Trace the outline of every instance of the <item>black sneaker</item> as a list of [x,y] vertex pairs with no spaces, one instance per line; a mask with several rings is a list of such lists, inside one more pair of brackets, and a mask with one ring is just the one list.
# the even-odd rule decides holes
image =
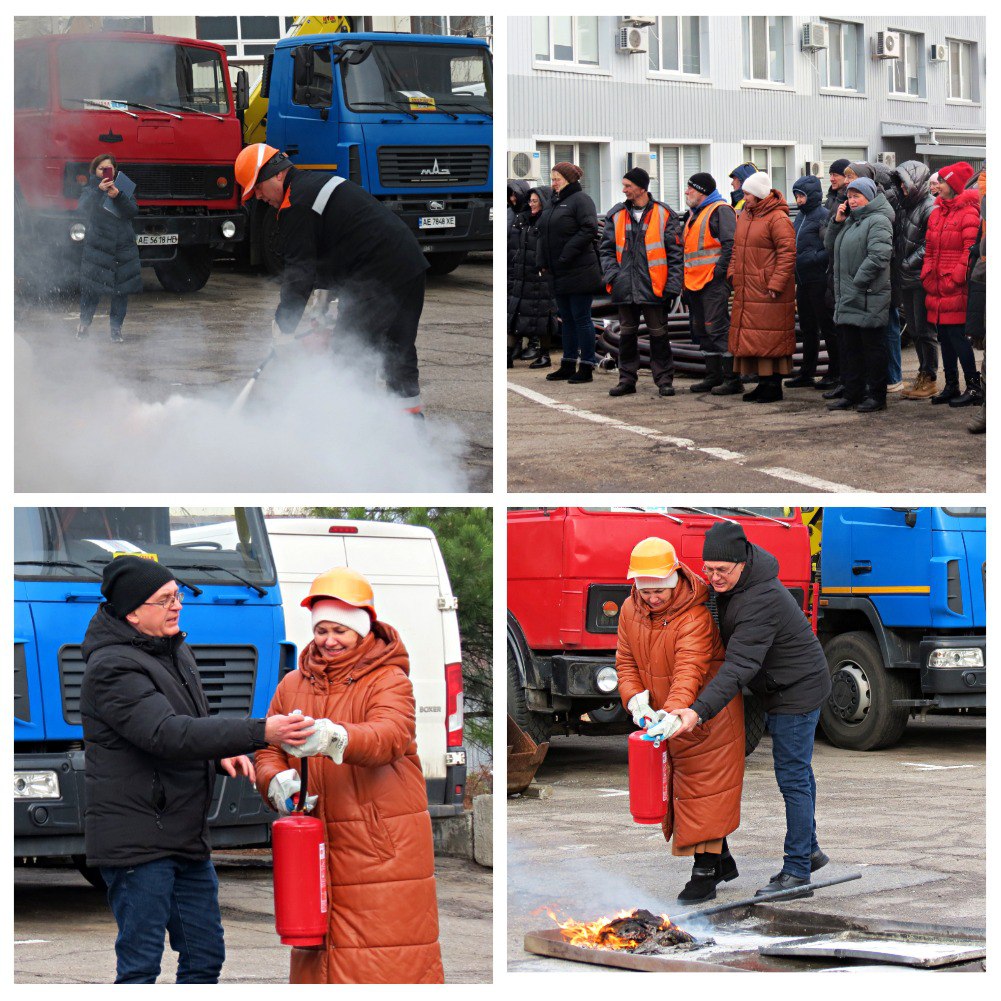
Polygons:
[[609,390],[609,396],[614,397],[620,397],[622,396],[636,393],[636,388],[634,384],[630,383],[620,383]]
[[885,400],[881,401],[871,397],[868,397],[856,405],[855,410],[859,413],[870,413],[887,409]]
[[675,387],[671,384],[665,384],[658,387],[658,392],[661,397],[673,397],[675,394]]
[[843,398],[844,388],[842,384],[837,384],[832,388],[822,393],[822,398],[826,400],[840,399]]
[[814,388],[816,383],[813,377],[801,374],[789,379],[785,380],[784,385],[787,388]]
[[123,343],[124,339],[122,335],[121,328],[112,327],[110,333],[110,338],[113,343]]
[[[757,897],[776,892],[793,889],[797,887],[806,887],[809,883],[809,879],[797,877],[782,871],[765,886],[756,891],[755,896]],[[800,893],[790,894],[785,900],[813,897],[813,889],[805,889]]]
[[[810,857],[810,865],[811,873],[815,872],[829,863],[830,859],[819,847],[818,850],[812,853]],[[770,878],[773,881],[777,881],[782,875],[781,871]]]
[[836,411],[853,410],[855,405],[843,397],[840,397],[827,404],[827,411]]

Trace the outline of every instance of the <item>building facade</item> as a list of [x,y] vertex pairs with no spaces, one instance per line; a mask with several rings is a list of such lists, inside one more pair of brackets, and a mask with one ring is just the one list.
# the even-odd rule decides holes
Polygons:
[[828,164],[839,158],[897,163],[918,158],[934,168],[962,158],[980,168],[986,155],[985,17],[823,17],[815,16],[672,16],[624,19],[620,16],[545,16],[508,19],[509,178],[519,176],[532,161],[546,184],[552,163],[569,159],[584,168],[583,185],[603,210],[620,199],[622,173],[637,164],[651,171],[651,191],[674,207],[681,205],[686,178],[700,169],[712,173],[725,195],[730,189],[728,173],[745,160],[767,171],[790,200],[792,183],[808,170],[826,179]]

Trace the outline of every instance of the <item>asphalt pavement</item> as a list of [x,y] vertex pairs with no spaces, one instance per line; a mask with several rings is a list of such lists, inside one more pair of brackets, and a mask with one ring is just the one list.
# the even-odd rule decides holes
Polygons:
[[[818,738],[813,759],[818,793],[817,816],[818,841],[832,861],[816,875],[820,879],[861,871],[863,878],[816,891],[814,897],[782,905],[818,914],[984,928],[986,907],[985,718],[931,717],[911,723],[897,746],[870,753],[845,751]],[[523,950],[524,933],[556,927],[544,911],[550,906],[564,919],[591,920],[636,906],[671,915],[682,909],[675,898],[690,876],[691,860],[672,857],[659,827],[634,824],[628,809],[627,737],[555,737],[535,780],[549,797],[508,799],[508,970],[577,972],[601,969],[530,955]],[[746,761],[740,828],[727,839],[741,875],[717,888],[717,903],[749,897],[780,869],[785,826],[783,802],[774,779],[768,736]]]
[[[887,411],[866,415],[849,412],[828,412],[820,392],[810,389],[784,390],[784,400],[775,404],[744,403],[739,395],[723,397],[689,393],[695,379],[677,377],[675,397],[659,397],[648,370],[641,370],[636,394],[612,399],[607,393],[617,382],[617,372],[596,371],[593,383],[576,385],[543,378],[554,369],[533,370],[520,361],[508,374],[508,489],[512,491],[659,491],[726,492],[779,492],[805,488],[826,492],[984,492],[986,482],[985,435],[972,435],[965,429],[974,412],[890,395]],[[909,347],[902,352],[905,382],[917,374],[915,353]],[[554,367],[559,362],[559,350],[552,352]]]
[[[78,983],[113,983],[115,973],[115,923],[102,892],[93,889],[75,870],[67,866],[14,868],[14,982],[24,984]],[[214,859],[220,880],[220,900],[227,955],[220,982],[232,984],[287,984],[290,948],[281,944],[274,928],[272,876],[267,853],[216,852]],[[492,872],[473,863],[453,858],[436,858],[440,937],[446,983],[489,983],[492,978]],[[175,983],[176,955],[166,947],[159,983]]]

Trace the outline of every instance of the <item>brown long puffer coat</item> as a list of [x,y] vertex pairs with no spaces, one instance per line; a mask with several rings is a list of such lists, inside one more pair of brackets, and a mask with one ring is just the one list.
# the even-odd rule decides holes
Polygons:
[[[709,587],[685,565],[678,568],[679,578],[668,607],[654,614],[635,589],[623,605],[619,623],[616,657],[620,696],[624,705],[636,694],[649,689],[651,708],[664,710],[689,707],[700,690],[715,676],[726,655],[719,632],[706,605]],[[669,777],[669,805],[663,828],[666,840],[674,836],[676,846],[689,846],[724,837],[739,827],[745,746],[742,695],[736,695],[718,715],[690,732],[668,739]]]
[[[773,188],[768,196],[753,206],[746,206],[738,217],[728,277],[734,289],[728,345],[731,354],[743,357],[789,357],[795,353],[795,276],[796,253],[795,232],[789,216],[787,201]],[[769,290],[776,293],[774,300],[769,294]]]
[[[439,944],[432,833],[424,779],[415,744],[415,706],[407,652],[396,630],[376,620],[372,631],[356,647],[326,663],[311,642],[300,655],[299,670],[286,676],[277,688],[267,715],[288,713],[295,709],[315,718],[327,718],[347,729],[348,741],[341,766],[322,755],[310,758],[309,793],[320,795],[314,814],[326,824],[328,927],[325,950],[292,949],[290,983],[442,983],[443,975]],[[257,787],[265,798],[273,775],[290,767],[299,771],[301,762],[273,746],[255,753]]]

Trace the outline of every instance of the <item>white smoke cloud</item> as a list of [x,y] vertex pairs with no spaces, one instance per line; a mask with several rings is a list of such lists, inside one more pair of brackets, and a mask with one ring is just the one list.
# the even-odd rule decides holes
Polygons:
[[[148,394],[114,374],[116,354],[143,349],[140,344],[106,345],[96,332],[88,342],[67,341],[63,329],[57,338],[44,331],[30,331],[31,344],[18,335],[15,350],[15,490],[32,492],[123,491],[462,491],[468,486],[462,460],[465,444],[459,428],[443,420],[416,420],[372,377],[378,363],[357,344],[340,339],[339,356],[286,348],[265,369],[242,410],[232,407],[245,383],[245,377],[217,385],[170,388],[167,397],[152,370]],[[268,352],[266,345],[247,358],[246,378]],[[193,358],[192,377],[204,377]]]

